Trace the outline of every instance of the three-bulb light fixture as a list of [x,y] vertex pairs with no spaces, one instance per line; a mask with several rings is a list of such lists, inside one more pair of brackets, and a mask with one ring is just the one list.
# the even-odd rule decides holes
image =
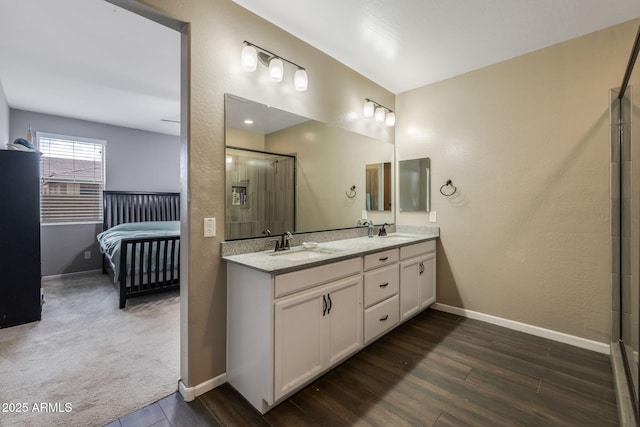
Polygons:
[[284,74],[284,61],[296,67],[293,80],[296,91],[306,91],[308,86],[308,77],[305,68],[276,54],[245,40],[241,55],[241,64],[244,71],[252,72],[256,70],[258,61],[268,67],[270,79],[276,82],[282,82]]
[[373,117],[376,122],[380,123],[384,123],[390,127],[395,125],[395,119],[396,121],[395,113],[389,108],[369,98],[365,98],[365,102],[363,108],[363,116],[366,118],[371,118]]

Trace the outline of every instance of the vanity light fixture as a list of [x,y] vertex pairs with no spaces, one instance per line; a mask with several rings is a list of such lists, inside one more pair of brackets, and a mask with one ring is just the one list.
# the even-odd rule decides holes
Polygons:
[[308,76],[305,68],[272,52],[245,40],[241,55],[241,64],[244,71],[252,72],[256,70],[258,61],[268,67],[270,79],[275,82],[279,82],[283,80],[284,72],[284,61],[298,68],[293,77],[294,87],[297,91],[306,91],[308,87]]
[[363,107],[363,116],[366,118],[372,118],[374,115],[375,106],[374,102],[368,99],[367,99]]
[[394,112],[389,108],[369,98],[365,98],[365,102],[363,108],[363,116],[366,118],[371,118],[373,117],[376,122],[380,123],[384,123],[390,127],[395,126],[396,117]]

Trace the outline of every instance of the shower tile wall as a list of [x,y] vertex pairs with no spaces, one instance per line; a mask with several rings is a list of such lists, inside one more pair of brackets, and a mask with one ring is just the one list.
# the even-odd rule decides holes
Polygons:
[[[619,89],[611,89],[610,94],[610,121],[611,127],[610,138],[611,150],[610,167],[611,201],[612,271],[612,341],[617,341],[622,338],[625,342],[632,343],[631,328],[623,326],[621,331],[620,318],[622,312],[623,325],[631,325],[631,287],[632,281],[631,252],[632,184],[631,138],[631,109],[632,87],[628,87],[621,104],[618,99]],[[622,144],[620,144],[620,130],[622,137]],[[619,114],[622,107],[622,115]]]

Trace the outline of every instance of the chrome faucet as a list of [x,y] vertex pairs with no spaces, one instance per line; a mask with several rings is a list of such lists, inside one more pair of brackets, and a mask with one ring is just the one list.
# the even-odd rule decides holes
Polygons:
[[368,225],[368,237],[373,238],[375,234],[375,230],[374,225],[372,220],[367,220],[369,221],[365,221],[363,225]]
[[275,245],[274,252],[276,252],[290,249],[290,239],[293,237],[291,232],[287,231],[287,232],[283,233],[280,239],[270,239],[270,241],[275,241]]

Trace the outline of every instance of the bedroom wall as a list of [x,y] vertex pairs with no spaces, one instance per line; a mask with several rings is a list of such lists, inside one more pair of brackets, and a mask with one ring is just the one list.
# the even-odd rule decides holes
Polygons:
[[11,141],[9,138],[9,131],[10,133],[9,124],[10,110],[2,84],[2,82],[0,79],[0,149],[5,149],[7,144]]
[[[30,123],[34,133],[38,131],[106,140],[106,190],[147,191],[180,191],[180,137],[57,116],[14,109],[10,109],[11,140],[23,136]],[[42,225],[41,230],[42,276],[46,276],[101,269],[101,257],[95,236],[102,230],[102,224]],[[92,257],[88,260],[84,258],[85,251],[89,251]]]

